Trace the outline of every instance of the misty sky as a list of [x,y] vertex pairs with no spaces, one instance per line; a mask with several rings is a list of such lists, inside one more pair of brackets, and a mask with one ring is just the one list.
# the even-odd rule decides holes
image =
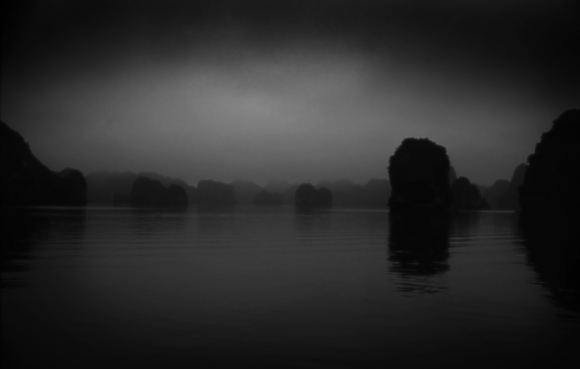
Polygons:
[[575,1],[494,0],[394,1],[364,0],[194,1],[9,1],[3,5],[1,119],[24,135],[36,155],[54,171],[73,166],[86,173],[98,170],[152,171],[194,183],[201,179],[266,181],[277,178],[300,183],[349,178],[360,184],[374,177],[387,178],[388,158],[405,137],[426,137],[446,147],[455,171],[476,183],[490,185],[498,178],[510,179],[514,168],[531,154],[541,135],[564,109],[580,106],[580,58],[577,44],[579,10]]

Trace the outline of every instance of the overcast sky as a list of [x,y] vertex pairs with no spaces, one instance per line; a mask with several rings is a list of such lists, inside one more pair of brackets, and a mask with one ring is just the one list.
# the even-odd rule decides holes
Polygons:
[[8,1],[3,5],[1,119],[24,135],[36,156],[55,171],[72,166],[86,173],[98,170],[153,171],[195,183],[201,179],[266,181],[279,178],[298,183],[349,178],[360,184],[374,177],[387,178],[388,159],[405,137],[427,137],[446,148],[455,171],[477,183],[489,185],[499,178],[510,179],[514,168],[531,154],[541,135],[565,108],[580,107],[580,58],[577,45],[579,8],[575,1],[494,0],[392,1],[366,0],[284,1],[170,1]]

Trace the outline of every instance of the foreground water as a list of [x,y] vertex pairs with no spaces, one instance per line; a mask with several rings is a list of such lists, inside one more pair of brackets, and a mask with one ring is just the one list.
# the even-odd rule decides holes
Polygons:
[[398,218],[383,210],[339,209],[301,213],[290,207],[275,208],[239,207],[227,209],[190,209],[182,211],[138,210],[126,208],[91,208],[83,209],[37,208],[3,214],[3,257],[2,290],[2,367],[138,367],[237,367],[243,365],[296,368],[534,367],[557,366],[576,361],[580,332],[580,300],[576,283],[577,249],[570,246],[575,240],[558,229],[539,230],[537,223],[526,225],[515,212],[459,213],[447,218]]

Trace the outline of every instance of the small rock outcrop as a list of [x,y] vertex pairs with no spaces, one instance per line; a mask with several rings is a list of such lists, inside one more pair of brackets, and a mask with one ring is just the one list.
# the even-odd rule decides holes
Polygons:
[[572,109],[564,112],[554,121],[551,129],[547,132],[543,133],[540,142],[536,145],[534,153],[528,157],[529,168],[526,173],[522,184],[519,189],[519,200],[522,210],[526,212],[537,212],[553,210],[580,210],[580,193],[578,189],[580,181],[580,109]]
[[450,162],[445,148],[425,138],[406,138],[390,158],[388,170],[392,191],[389,203],[390,211],[399,212],[412,211],[422,209],[448,209],[452,201],[452,196],[449,183]]

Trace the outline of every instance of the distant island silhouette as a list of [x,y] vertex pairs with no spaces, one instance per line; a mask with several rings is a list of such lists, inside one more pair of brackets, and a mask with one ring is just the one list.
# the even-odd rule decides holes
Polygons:
[[497,199],[497,208],[502,209],[507,209],[516,210],[520,208],[519,197],[519,192],[518,190],[521,184],[523,183],[525,175],[528,169],[528,164],[522,163],[516,167],[514,171],[510,182],[508,187]]
[[494,182],[491,186],[484,189],[482,196],[488,203],[492,209],[500,209],[500,203],[499,199],[501,195],[502,195],[507,191],[510,186],[510,181],[503,179],[499,179]]
[[36,158],[24,138],[4,122],[0,124],[2,149],[2,205],[11,206],[34,205],[63,205],[110,204],[128,206],[184,207],[190,205],[293,205],[299,207],[387,207],[394,212],[408,212],[422,209],[465,210],[500,209],[531,211],[543,211],[553,209],[577,209],[580,205],[576,187],[580,180],[580,109],[571,109],[562,113],[553,123],[551,129],[543,134],[533,153],[528,158],[528,163],[522,163],[515,168],[511,180],[499,179],[490,186],[477,185],[464,176],[458,176],[447,154],[446,148],[426,138],[405,138],[389,159],[388,180],[374,178],[362,186],[347,179],[335,181],[321,181],[315,185],[308,183],[294,184],[281,180],[272,180],[263,186],[251,181],[236,180],[228,184],[208,179],[192,185],[181,179],[168,177],[152,172],[95,172],[85,175],[77,169],[66,168],[59,172],[53,171]]
[[189,203],[186,191],[180,186],[176,184],[170,184],[167,188],[159,181],[145,177],[138,177],[133,184],[130,195],[130,204],[134,206],[176,207],[187,207]]
[[[197,186],[188,184],[182,179],[163,176],[152,172],[115,172],[101,171],[86,174],[86,178],[88,185],[88,203],[98,205],[131,205],[130,194],[132,186],[138,177],[144,177],[157,180],[166,187],[174,184],[183,188],[187,193],[189,204],[214,205],[294,205],[296,192],[300,184],[293,184],[283,181],[270,181],[263,187],[252,181],[235,180],[229,184],[210,180],[201,181],[202,185],[202,191],[198,192],[199,182]],[[336,181],[322,181],[316,184],[317,188],[326,187],[333,196],[333,206],[360,207],[386,207],[390,194],[390,184],[388,180],[374,178],[362,185],[345,179]]]
[[303,208],[320,207],[332,207],[333,203],[333,197],[332,193],[328,188],[324,187],[317,188],[309,183],[303,183],[297,188],[295,195],[295,206]]
[[129,205],[130,201],[130,193],[135,182],[138,177],[144,177],[156,180],[166,187],[168,187],[173,184],[179,186],[185,190],[190,204],[195,204],[197,197],[197,190],[195,186],[191,186],[181,179],[166,177],[153,172],[140,172],[136,173],[128,171],[120,172],[99,171],[86,174],[88,186],[87,196],[89,204],[102,204]]
[[451,207],[454,209],[463,210],[474,210],[489,209],[489,204],[485,199],[481,197],[479,189],[476,185],[471,183],[467,177],[459,177],[451,184],[451,190],[453,197],[453,202]]
[[266,190],[263,190],[257,194],[254,198],[252,203],[255,205],[284,205],[284,198],[281,193],[277,192],[270,192]]
[[234,205],[237,203],[234,189],[234,186],[213,180],[201,180],[197,186],[197,191],[198,195],[197,202],[200,205]]

